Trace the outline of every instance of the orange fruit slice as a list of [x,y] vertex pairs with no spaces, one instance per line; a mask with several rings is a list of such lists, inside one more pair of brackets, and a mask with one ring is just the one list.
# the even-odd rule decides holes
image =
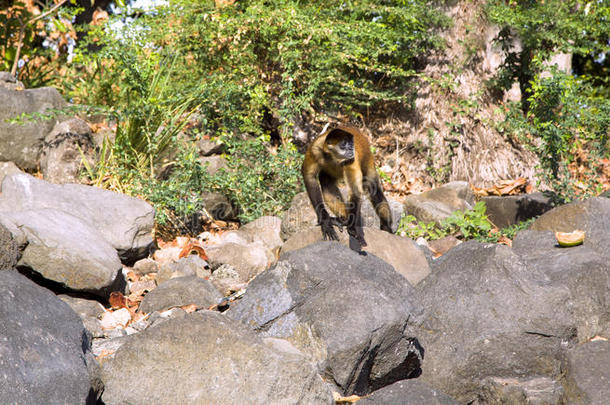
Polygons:
[[565,247],[570,247],[579,245],[583,243],[585,236],[585,232],[581,230],[575,230],[572,232],[555,232],[555,236],[560,246]]

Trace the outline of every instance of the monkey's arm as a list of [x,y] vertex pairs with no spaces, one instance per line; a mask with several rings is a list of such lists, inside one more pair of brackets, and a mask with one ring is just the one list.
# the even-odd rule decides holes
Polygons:
[[305,164],[302,172],[307,193],[317,215],[318,223],[321,227],[322,232],[325,240],[338,240],[338,236],[333,226],[342,224],[337,218],[331,217],[327,210],[326,210],[319,181],[319,170],[307,170]]

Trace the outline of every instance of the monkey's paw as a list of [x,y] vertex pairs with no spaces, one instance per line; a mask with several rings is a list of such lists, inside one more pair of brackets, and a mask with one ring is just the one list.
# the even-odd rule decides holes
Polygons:
[[363,247],[367,246],[367,244],[364,238],[364,233],[362,227],[359,227],[353,228],[348,227],[348,233],[352,239],[353,239],[359,243],[361,247]]
[[328,220],[324,221],[321,222],[321,228],[324,239],[325,240],[339,240],[338,236],[334,228],[334,225],[341,226],[341,224],[337,222],[337,218],[329,218]]

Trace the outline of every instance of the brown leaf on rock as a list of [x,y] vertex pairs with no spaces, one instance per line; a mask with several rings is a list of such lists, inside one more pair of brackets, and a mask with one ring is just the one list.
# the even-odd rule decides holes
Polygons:
[[189,313],[195,312],[197,310],[197,306],[194,304],[188,304],[190,305],[186,305],[179,307],[182,309],[186,312]]
[[509,237],[503,235],[498,239],[498,243],[500,244],[504,244],[512,247],[512,240],[508,238]]
[[343,404],[350,404],[355,403],[361,399],[361,397],[357,395],[345,396],[343,396],[336,392],[333,392],[333,398],[335,402],[336,405]]
[[128,281],[132,282],[136,282],[139,280],[139,276],[134,272],[133,271],[129,271],[126,276]]
[[165,242],[159,239],[157,240],[158,246],[161,248],[153,253],[153,259],[160,263],[164,263],[170,261],[176,261],[179,259],[187,256],[193,252],[205,260],[209,260],[205,252],[202,242],[197,239],[188,237],[176,237],[172,242]]
[[109,297],[109,302],[110,306],[114,309],[127,308],[128,306],[126,297],[120,292],[112,292]]
[[521,177],[515,180],[501,180],[497,182],[493,186],[485,188],[479,188],[475,186],[471,186],[472,189],[475,195],[480,197],[493,195],[494,196],[501,196],[521,194],[528,191],[528,187],[531,192],[532,187],[529,183],[526,178]]
[[180,252],[178,258],[182,258],[187,256],[194,252],[201,258],[206,261],[209,260],[207,254],[206,254],[202,244],[197,240],[193,239],[184,246]]

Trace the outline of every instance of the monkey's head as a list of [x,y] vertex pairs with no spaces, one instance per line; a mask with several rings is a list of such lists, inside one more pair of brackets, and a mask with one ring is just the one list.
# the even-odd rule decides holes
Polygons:
[[334,129],[327,134],[324,145],[324,152],[331,156],[333,160],[341,164],[341,165],[348,164],[354,161],[355,157],[353,135],[340,129]]

